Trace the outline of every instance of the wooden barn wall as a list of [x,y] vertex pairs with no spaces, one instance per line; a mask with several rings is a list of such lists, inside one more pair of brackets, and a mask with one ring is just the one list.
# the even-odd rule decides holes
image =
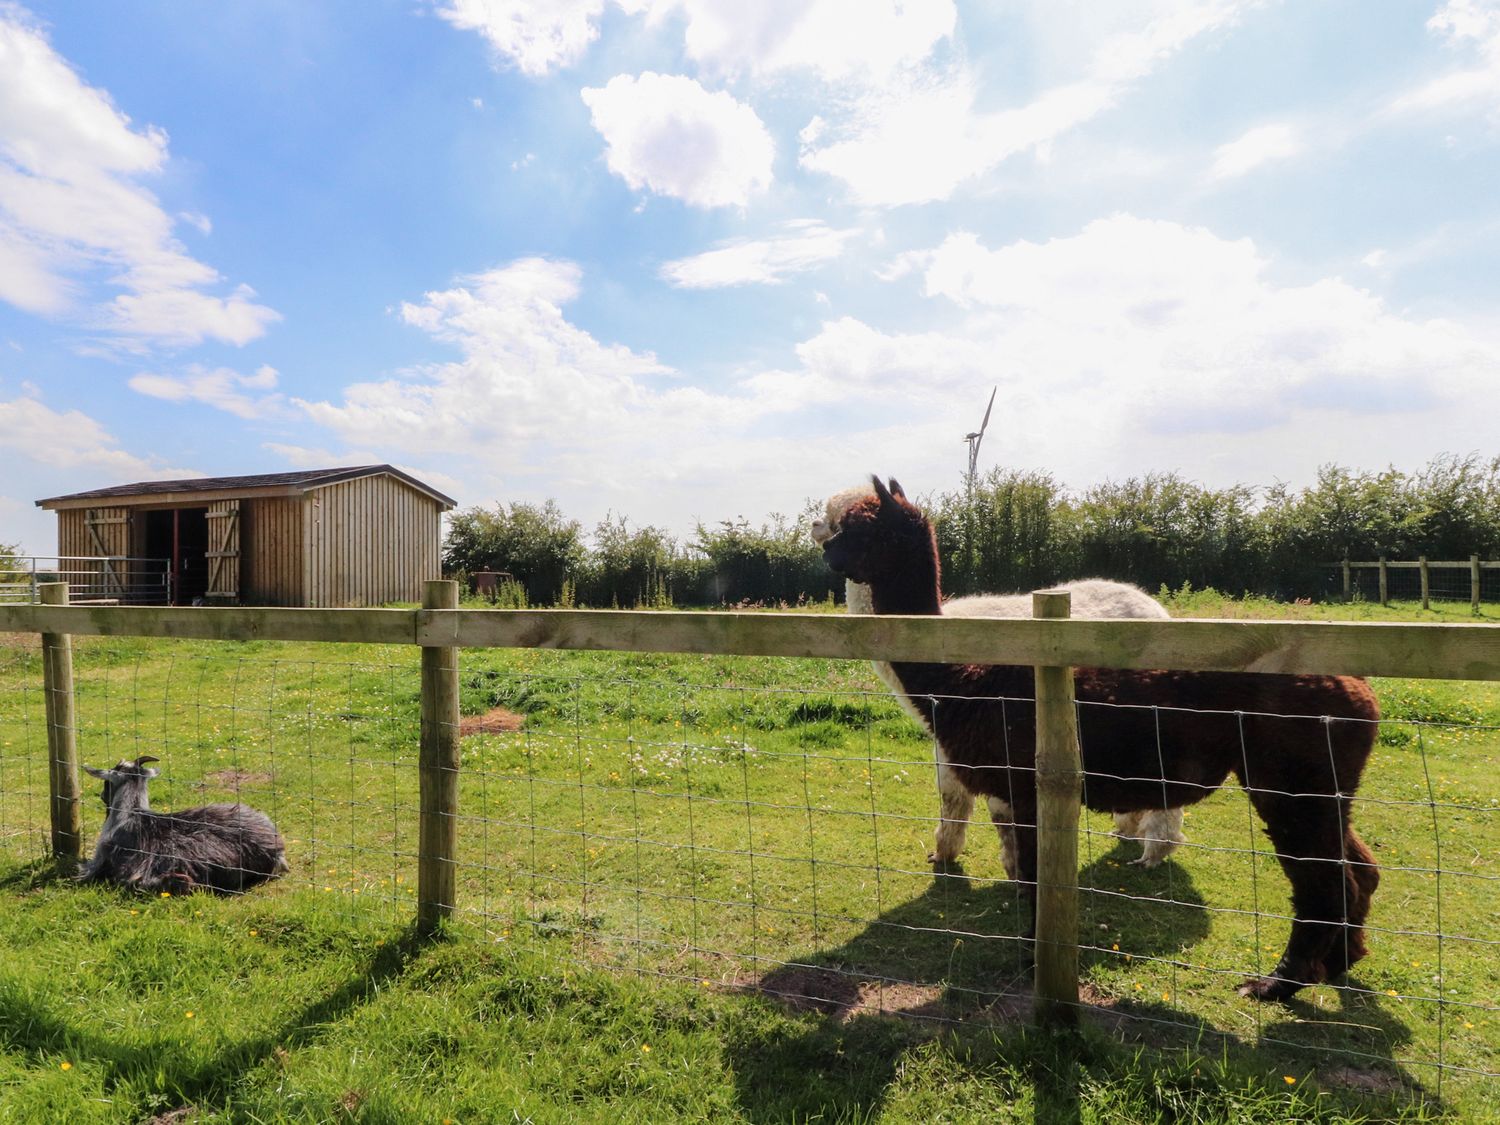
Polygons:
[[[58,511],[58,555],[71,557],[128,556],[133,555],[132,516],[129,508],[115,506]],[[128,564],[94,563],[64,563],[67,580],[91,597],[111,596],[122,592],[122,584],[128,585],[131,580]]]
[[303,499],[299,497],[251,498],[242,502],[241,567],[240,579],[243,599],[247,604],[289,606],[304,606],[304,554]]
[[370,606],[392,601],[419,601],[424,580],[441,577],[439,556],[441,508],[430,498],[388,476],[371,476],[309,491],[306,515],[308,535],[308,605],[317,607]]
[[64,556],[79,556],[96,557],[102,555],[127,556],[132,555],[131,510],[124,507],[100,507],[58,511],[59,523],[58,554]]

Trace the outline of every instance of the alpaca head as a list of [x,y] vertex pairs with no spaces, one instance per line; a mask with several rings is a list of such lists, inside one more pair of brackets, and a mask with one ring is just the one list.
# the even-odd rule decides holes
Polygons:
[[907,499],[899,483],[892,477],[888,486],[872,476],[871,486],[846,490],[829,499],[825,517],[814,522],[811,536],[822,546],[825,560],[835,573],[862,584],[881,585],[896,577],[919,588],[924,597],[937,591],[937,556],[931,526],[920,510]]

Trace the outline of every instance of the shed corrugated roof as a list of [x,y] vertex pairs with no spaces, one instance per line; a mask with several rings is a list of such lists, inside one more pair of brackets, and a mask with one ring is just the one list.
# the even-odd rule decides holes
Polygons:
[[293,488],[303,491],[365,476],[389,474],[428,494],[450,508],[456,506],[456,501],[414,477],[388,464],[347,467],[225,477],[183,478],[138,482],[36,500],[37,506],[44,507],[57,503],[94,499],[107,500],[185,492],[234,491]]

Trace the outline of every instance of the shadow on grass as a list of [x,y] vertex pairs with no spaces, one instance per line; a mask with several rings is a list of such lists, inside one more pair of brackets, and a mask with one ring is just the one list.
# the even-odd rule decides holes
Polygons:
[[[884,913],[845,944],[800,955],[746,983],[748,990],[801,1017],[769,1028],[752,1024],[731,1032],[725,1051],[742,1111],[753,1122],[813,1119],[865,1121],[878,1115],[912,1050],[941,1050],[945,1069],[989,1076],[1000,1069],[1024,1076],[1036,1121],[1071,1123],[1082,1120],[1084,1069],[1101,1064],[1081,1038],[1032,1030],[1031,943],[1018,938],[1025,916],[1015,884],[973,882],[951,868],[918,896]],[[1262,1078],[1280,1057],[1312,1049],[1338,1066],[1341,1085],[1360,1095],[1437,1105],[1394,1061],[1395,1049],[1410,1039],[1410,1032],[1387,1008],[1356,986],[1336,990],[1340,1011],[1331,1013],[1304,999],[1264,1008],[1257,1040],[1245,1039],[1170,1005],[1114,1002],[1085,990],[1082,1022],[1114,1042],[1213,1057],[1229,1071]],[[1136,853],[1133,846],[1115,848],[1082,870],[1079,883],[1112,893],[1084,911],[1137,957],[1175,957],[1209,934],[1210,917],[1188,871],[1171,861],[1149,872],[1122,862]],[[1082,967],[1119,955],[1098,949],[1081,953]],[[1163,1114],[1172,1115],[1170,1099],[1197,1094],[1163,1090]],[[1155,1098],[1149,1079],[1139,1084],[1142,1098]],[[1226,980],[1226,1004],[1250,1004],[1234,997]]]
[[[45,1056],[63,1054],[94,1060],[104,1065],[103,1085],[107,1091],[129,1082],[169,1103],[195,1107],[201,1112],[226,1099],[240,1078],[262,1063],[313,1042],[393,980],[403,975],[437,938],[422,937],[410,926],[397,940],[377,946],[365,962],[333,990],[296,1011],[277,1030],[230,1044],[207,1061],[190,1061],[158,1046],[126,1047],[96,1028],[60,1018],[23,986],[0,980],[0,1048],[41,1061]],[[44,874],[38,885],[63,879],[47,879]],[[24,872],[13,875],[9,881],[20,881]]]

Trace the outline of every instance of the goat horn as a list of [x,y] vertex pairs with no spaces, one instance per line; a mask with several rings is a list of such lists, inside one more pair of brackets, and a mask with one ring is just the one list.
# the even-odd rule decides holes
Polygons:
[[148,763],[157,762],[161,760],[155,756],[147,755],[141,755],[136,760],[135,764],[138,766],[142,766]]

